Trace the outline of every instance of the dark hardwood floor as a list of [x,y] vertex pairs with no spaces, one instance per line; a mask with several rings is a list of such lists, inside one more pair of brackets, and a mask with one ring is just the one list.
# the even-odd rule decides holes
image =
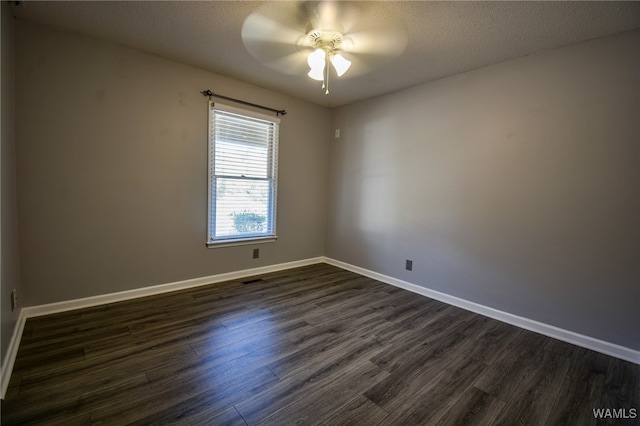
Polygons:
[[594,419],[593,409],[625,409],[630,418],[631,408],[640,409],[640,366],[532,333],[325,264],[321,264],[235,281],[27,320],[7,395],[2,404],[2,423],[9,425],[139,424],[232,425],[258,424],[389,425],[545,425],[638,424],[639,419]]

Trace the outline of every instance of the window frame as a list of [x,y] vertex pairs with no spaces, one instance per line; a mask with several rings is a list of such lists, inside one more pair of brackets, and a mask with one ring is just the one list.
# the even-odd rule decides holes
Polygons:
[[[238,108],[210,100],[208,104],[208,173],[207,222],[207,236],[206,247],[214,248],[261,243],[275,242],[278,238],[276,232],[277,206],[277,180],[279,133],[280,118],[270,116],[242,108]],[[263,233],[227,235],[221,236],[215,236],[216,226],[217,179],[235,179],[242,180],[241,176],[215,175],[215,150],[216,146],[215,129],[215,116],[216,110],[248,119],[263,121],[273,126],[273,136],[270,141],[272,145],[268,148],[267,157],[267,178],[243,178],[247,180],[265,181],[269,183],[269,196],[267,218],[267,231]]]

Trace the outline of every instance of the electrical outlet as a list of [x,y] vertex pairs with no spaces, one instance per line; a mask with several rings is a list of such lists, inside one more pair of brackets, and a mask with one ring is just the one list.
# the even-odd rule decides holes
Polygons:
[[413,261],[408,259],[406,261],[405,268],[406,270],[411,271],[412,271],[413,263]]
[[10,299],[11,299],[11,310],[13,311],[16,309],[17,305],[17,293],[16,289],[13,289]]
[[253,259],[258,259],[259,257],[259,250],[260,249],[256,248],[254,249],[253,250]]

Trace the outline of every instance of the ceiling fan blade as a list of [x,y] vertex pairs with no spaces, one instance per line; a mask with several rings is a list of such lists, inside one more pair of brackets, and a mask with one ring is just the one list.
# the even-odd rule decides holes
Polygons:
[[[314,25],[318,25],[320,29],[333,25],[333,29],[343,34],[343,40],[340,49],[344,57],[352,62],[352,66],[342,78],[349,78],[364,74],[389,62],[403,53],[408,43],[408,34],[404,23],[393,15],[391,11],[382,1],[374,4],[354,2],[321,2],[316,4],[313,9],[314,17],[312,21]],[[338,22],[332,24],[332,20]]]
[[374,30],[355,33],[346,34],[343,43],[343,49],[348,52],[355,54],[365,54],[386,56],[394,58],[403,53],[407,45],[408,40],[406,32],[391,31],[383,33],[379,31]]
[[264,64],[272,68],[286,73],[292,75],[304,75],[309,71],[309,67],[307,64],[307,58],[310,51],[308,50],[302,50],[282,56],[264,62]]
[[306,34],[299,28],[290,27],[272,18],[259,13],[252,13],[244,22],[241,33],[243,41],[248,40],[265,40],[289,44],[295,43],[297,39],[304,38]]
[[336,31],[342,33],[346,32],[357,20],[359,10],[349,2],[333,1],[321,1],[319,2],[308,2],[306,9],[309,19],[310,27],[315,29]]
[[[306,56],[300,52],[309,51],[306,38],[305,27],[301,21],[296,10],[298,6],[294,3],[285,2],[277,9],[282,9],[283,6],[289,10],[264,9],[250,15],[244,22],[241,34],[244,45],[249,53],[264,64],[278,71],[290,74],[296,74],[306,65]],[[280,15],[277,19],[274,15]]]
[[408,42],[408,36],[406,28],[403,22],[389,14],[382,13],[379,9],[375,14],[368,8],[360,18],[351,25],[345,32],[345,40],[343,43],[343,50],[357,54],[366,54],[386,56],[393,58],[398,56],[404,52]]
[[341,52],[343,57],[351,62],[351,65],[347,72],[340,76],[340,79],[344,80],[366,74],[389,62],[388,56],[382,55],[350,54],[345,52]]
[[390,63],[404,52],[408,40],[405,30],[390,30],[386,32],[370,31],[362,31],[355,33],[350,33],[345,35],[342,45],[342,55],[347,59],[351,61],[352,65],[348,72],[341,78],[349,78],[362,75]]

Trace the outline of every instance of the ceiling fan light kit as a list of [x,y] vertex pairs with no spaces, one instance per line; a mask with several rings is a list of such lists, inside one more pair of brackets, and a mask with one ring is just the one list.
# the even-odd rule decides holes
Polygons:
[[314,50],[308,56],[307,61],[310,68],[308,75],[312,79],[323,82],[323,89],[325,89],[325,94],[329,93],[328,87],[329,73],[329,69],[326,63],[331,62],[335,70],[338,77],[342,76],[351,66],[351,62],[339,53],[344,37],[340,32],[329,30],[312,30],[307,35],[307,42]]

